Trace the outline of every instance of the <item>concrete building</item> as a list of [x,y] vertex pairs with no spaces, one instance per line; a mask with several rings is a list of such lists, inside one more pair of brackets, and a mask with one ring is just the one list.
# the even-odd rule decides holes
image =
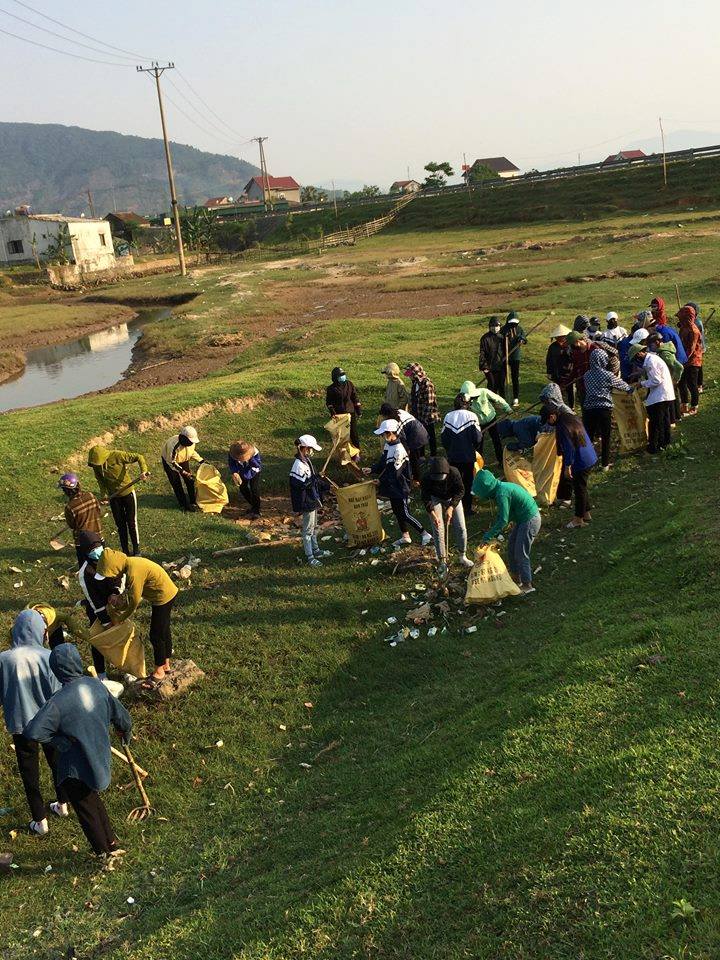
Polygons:
[[54,254],[57,250],[59,237],[67,227],[68,240],[64,250],[68,263],[75,264],[81,273],[91,273],[115,268],[116,262],[110,225],[105,219],[74,218],[53,214],[30,214],[4,217],[0,218],[0,264],[7,265],[30,263],[55,259]]
[[[291,176],[279,177],[268,176],[267,188],[271,201],[286,200],[290,203],[300,203],[300,186]],[[263,178],[255,176],[246,185],[244,192],[251,201],[263,201]]]
[[105,219],[110,225],[112,235],[122,239],[129,243],[133,241],[134,237],[133,232],[141,228],[146,228],[150,226],[149,220],[133,211],[118,211],[106,214]]
[[397,180],[391,186],[389,192],[392,193],[401,193],[406,194],[419,192],[422,188],[420,183],[414,180]]

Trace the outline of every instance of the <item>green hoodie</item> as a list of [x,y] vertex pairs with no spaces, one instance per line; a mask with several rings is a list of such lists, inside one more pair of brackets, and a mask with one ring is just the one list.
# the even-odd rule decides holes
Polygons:
[[674,384],[678,383],[684,371],[683,365],[677,358],[677,353],[675,344],[670,340],[659,345],[657,353],[663,360],[669,369]]
[[476,386],[474,382],[467,380],[461,385],[459,393],[473,399],[470,408],[478,417],[481,426],[487,425],[497,418],[498,409],[505,413],[512,413],[512,409],[503,397],[486,388]]
[[533,499],[523,488],[516,484],[498,480],[490,471],[483,469],[476,474],[471,492],[481,500],[495,500],[497,512],[495,523],[485,533],[482,538],[484,542],[488,542],[496,538],[511,521],[517,524],[527,522],[539,513],[538,507]]
[[137,463],[141,474],[148,472],[148,465],[143,455],[121,450],[111,450],[101,445],[95,445],[88,452],[88,465],[92,468],[101,491],[104,496],[113,496],[131,484],[133,479],[128,469],[128,465]]

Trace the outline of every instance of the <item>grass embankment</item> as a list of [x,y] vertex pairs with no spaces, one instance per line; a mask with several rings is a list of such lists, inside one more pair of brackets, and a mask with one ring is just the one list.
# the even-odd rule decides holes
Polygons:
[[[535,550],[538,592],[467,634],[459,630],[387,648],[383,620],[406,610],[399,598],[418,578],[391,578],[386,567],[348,559],[340,545],[328,565],[316,571],[299,562],[299,549],[256,550],[239,559],[212,560],[211,551],[240,542],[239,530],[225,519],[178,513],[158,467],[158,450],[167,430],[120,435],[119,444],[150,454],[154,473],[140,498],[145,553],[160,561],[198,554],[204,562],[179,600],[175,620],[176,652],[196,658],[208,678],[180,702],[156,710],[134,709],[137,759],[153,773],[147,789],[164,820],[130,828],[122,819],[134,800],[116,787],[128,778],[118,769],[107,802],[129,854],[121,870],[97,877],[74,821],[54,824],[47,840],[7,836],[26,815],[9,749],[0,761],[9,813],[1,823],[20,868],[5,883],[0,925],[8,956],[46,958],[69,955],[115,958],[288,958],[300,956],[430,958],[710,958],[719,948],[717,681],[708,666],[720,653],[713,625],[720,594],[716,527],[717,363],[711,351],[702,414],[682,427],[683,445],[658,461],[630,457],[593,483],[594,525],[570,535],[566,512],[544,511],[544,530]],[[54,581],[73,557],[53,555],[44,545],[57,524],[56,472],[102,430],[212,404],[198,424],[203,455],[221,465],[229,440],[240,434],[257,441],[266,459],[266,492],[284,494],[293,438],[303,428],[322,436],[322,390],[330,367],[341,360],[361,389],[368,413],[362,424],[367,446],[381,387],[378,370],[389,359],[418,359],[432,372],[446,410],[459,383],[474,372],[477,342],[486,325],[471,317],[438,320],[368,319],[323,323],[311,341],[292,331],[241,354],[232,373],[189,385],[74,401],[4,417],[0,453],[8,479],[2,509],[2,620],[5,626],[29,599],[72,600]],[[579,305],[645,303],[649,278],[616,279],[567,286]],[[537,333],[525,354],[523,398],[533,402],[541,386],[546,338]],[[687,294],[714,290],[702,257],[688,259]],[[557,303],[553,287],[522,317],[528,329]],[[237,417],[222,405],[227,398],[266,396],[265,402]],[[699,910],[693,921],[672,920],[673,902],[684,897]],[[643,244],[624,248],[628,270],[643,256]],[[475,540],[488,518],[484,512],[471,525]],[[498,308],[515,296],[498,285]]]

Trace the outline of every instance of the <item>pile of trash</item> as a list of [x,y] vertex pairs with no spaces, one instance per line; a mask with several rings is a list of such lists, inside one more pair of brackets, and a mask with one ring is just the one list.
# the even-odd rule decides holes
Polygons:
[[180,580],[188,580],[192,577],[193,570],[201,564],[201,558],[190,556],[181,558],[175,561],[168,561],[162,562],[162,567],[172,576]]

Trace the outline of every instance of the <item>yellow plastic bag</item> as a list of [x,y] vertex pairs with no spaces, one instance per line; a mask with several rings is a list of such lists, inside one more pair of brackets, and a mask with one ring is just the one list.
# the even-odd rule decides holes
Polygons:
[[482,546],[476,552],[475,565],[469,573],[465,599],[465,604],[490,604],[509,596],[515,596],[521,593],[519,586],[514,582],[507,570],[505,563],[495,548],[491,546]]
[[371,480],[339,488],[335,490],[338,506],[343,525],[348,535],[348,546],[352,548],[373,546],[381,543],[386,538],[377,504],[377,488]]
[[351,415],[347,413],[336,416],[338,417],[326,423],[324,428],[331,436],[335,449],[334,454],[341,466],[346,466],[360,452],[359,448],[352,444],[350,436]]
[[562,457],[558,455],[557,450],[555,431],[540,433],[533,449],[532,467],[536,492],[536,501],[543,506],[548,506],[555,502],[558,486],[561,478],[563,464]]
[[195,479],[196,489],[196,502],[202,512],[211,513],[219,513],[228,503],[228,496],[226,487],[219,472],[212,464],[202,463],[198,468]]
[[528,492],[532,497],[536,497],[536,487],[531,463],[519,452],[511,451],[506,447],[503,453],[503,467],[505,478],[508,482],[516,483]]
[[620,437],[620,453],[632,453],[644,449],[647,444],[647,415],[642,393],[636,389],[632,394],[613,390],[614,414]]
[[89,634],[90,643],[108,660],[116,667],[137,677],[146,677],[144,650],[142,643],[135,633],[134,624],[130,621],[125,621],[105,629],[97,619],[91,626]]

